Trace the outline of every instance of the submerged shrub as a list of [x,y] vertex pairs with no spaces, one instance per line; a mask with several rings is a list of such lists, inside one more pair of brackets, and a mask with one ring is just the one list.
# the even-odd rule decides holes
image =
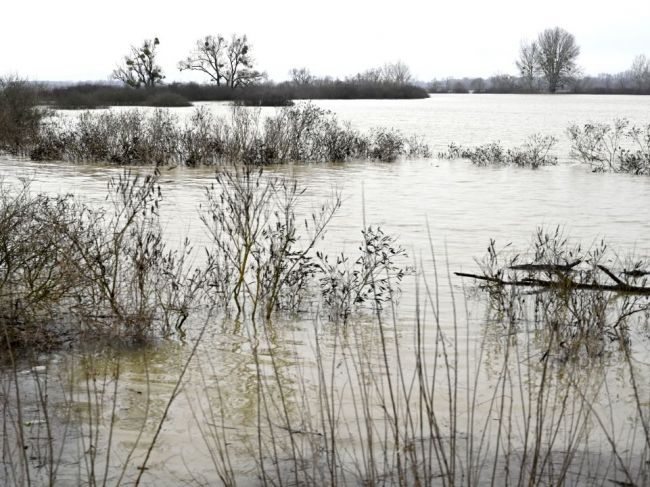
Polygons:
[[475,147],[466,147],[451,143],[446,153],[439,153],[439,158],[454,159],[462,158],[468,159],[474,164],[479,166],[500,165],[514,165],[520,167],[528,167],[534,169],[539,167],[557,164],[557,157],[549,153],[557,142],[556,137],[539,134],[533,134],[527,138],[521,146],[513,149],[506,149],[498,142],[494,142]]
[[31,151],[30,156],[33,160],[63,160],[75,162],[94,161],[111,163],[120,165],[147,164],[159,165],[177,162],[180,156],[178,118],[169,111],[162,109],[155,109],[148,117],[144,112],[137,110],[118,112],[109,111],[101,113],[84,112],[74,120],[64,119],[51,119],[42,129],[37,142]]
[[16,77],[2,77],[0,81],[0,151],[6,151],[13,154],[23,153],[31,146],[38,135],[41,122],[47,113],[38,107],[38,101],[36,89],[26,81]]
[[640,175],[650,175],[650,124],[644,127],[638,127],[630,124],[628,119],[617,119],[611,124],[597,124],[589,123],[581,127],[575,124],[570,126],[567,131],[571,142],[572,156],[584,163],[590,165],[595,172],[603,172],[607,171],[622,172]]
[[31,157],[35,160],[98,161],[125,165],[134,164],[186,164],[191,166],[229,162],[259,165],[293,162],[331,162],[359,159],[391,161],[401,157],[429,157],[429,149],[422,141],[414,137],[406,137],[396,130],[377,129],[368,135],[361,134],[346,124],[341,124],[332,113],[309,103],[279,109],[275,114],[263,119],[259,111],[235,106],[229,120],[214,117],[204,108],[198,108],[185,124],[181,125],[176,116],[160,108],[149,115],[137,110],[118,112],[110,111],[98,114],[87,112],[74,119],[52,119],[44,126],[31,150]]
[[[299,311],[317,268],[313,261],[313,253],[329,222],[340,205],[340,197],[336,195],[302,222],[296,219],[296,208],[305,189],[298,186],[297,180],[265,175],[261,170],[245,167],[217,173],[215,181],[206,191],[207,203],[201,216],[210,238],[211,246],[207,249],[208,259],[207,274],[213,302],[226,309],[235,307],[238,315],[248,311],[254,316],[259,311],[267,320],[276,309]],[[298,224],[303,227],[299,234]]]
[[296,211],[305,190],[293,179],[268,175],[249,166],[218,173],[214,183],[206,191],[207,202],[201,216],[209,236],[207,275],[212,302],[225,310],[234,309],[238,315],[249,313],[254,318],[256,313],[268,320],[277,309],[296,313],[304,310],[307,298],[319,295],[333,319],[345,321],[355,310],[369,305],[379,311],[383,303],[396,301],[400,293],[400,283],[408,270],[398,261],[407,255],[395,238],[379,228],[369,227],[363,230],[359,256],[353,259],[342,254],[332,258],[318,249],[317,244],[322,238],[329,223],[340,206],[340,196],[336,194],[304,219],[297,218]]
[[200,298],[203,282],[203,273],[189,266],[189,242],[179,251],[168,249],[163,239],[157,209],[161,197],[155,174],[144,177],[134,176],[127,172],[109,181],[108,208],[91,207],[69,196],[32,195],[27,184],[17,188],[0,184],[0,340],[7,347],[28,345],[45,347],[58,342],[64,337],[84,331],[139,340],[155,334],[180,333],[194,302]]
[[79,276],[70,268],[64,264],[64,260],[71,255],[67,238],[58,230],[75,217],[69,197],[50,198],[42,195],[32,195],[27,183],[17,188],[11,188],[3,182],[0,187],[0,343],[8,347],[30,343],[46,346],[52,339],[54,322],[63,318],[61,306],[71,291],[79,282]]
[[650,261],[631,258],[622,259],[602,241],[587,250],[578,243],[572,243],[560,228],[553,230],[539,228],[534,234],[530,247],[524,251],[508,250],[509,244],[499,251],[494,240],[490,242],[487,254],[480,263],[481,274],[455,273],[462,276],[475,278],[481,283],[480,287],[488,293],[490,305],[496,321],[508,326],[512,323],[539,323],[544,325],[538,332],[553,335],[555,352],[566,358],[576,359],[583,355],[594,357],[603,353],[612,342],[626,342],[629,338],[629,329],[635,317],[647,316],[650,311],[650,287],[647,280],[650,275]]
[[403,136],[398,131],[378,128],[372,131],[371,134],[371,144],[368,150],[371,159],[387,162],[395,160],[403,153],[406,142]]
[[387,234],[380,228],[369,227],[362,231],[362,242],[359,248],[360,255],[353,261],[342,253],[330,262],[329,256],[317,253],[320,274],[319,281],[323,302],[329,310],[332,319],[341,318],[345,322],[354,309],[368,304],[377,309],[382,309],[383,303],[397,301],[400,291],[399,285],[408,270],[396,261],[407,256],[405,251],[397,242],[395,237]]

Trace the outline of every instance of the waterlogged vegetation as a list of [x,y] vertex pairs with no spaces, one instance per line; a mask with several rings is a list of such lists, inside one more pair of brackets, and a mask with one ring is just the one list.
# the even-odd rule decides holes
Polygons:
[[[588,123],[581,126],[574,124],[567,129],[567,135],[571,145],[570,157],[588,166],[595,172],[614,172],[638,175],[650,175],[650,125],[641,127],[631,124],[627,119],[617,119],[612,124],[602,123]],[[528,137],[522,145],[513,149],[503,147],[499,141],[474,147],[466,147],[454,143],[450,144],[446,152],[439,153],[438,157],[448,159],[468,159],[476,166],[511,165],[535,169],[542,166],[556,165],[558,161],[557,156],[551,153],[558,140],[554,137],[535,134]]]
[[520,167],[526,167],[534,169],[542,166],[557,165],[557,156],[549,154],[557,142],[556,137],[535,134],[528,137],[520,147],[509,149],[504,148],[499,142],[495,142],[475,147],[465,147],[452,143],[447,151],[439,154],[439,158],[454,159],[464,158],[468,159],[475,165],[479,166],[502,165],[514,165]]
[[[0,381],[0,484],[7,485],[460,485],[647,485],[650,481],[650,419],[647,356],[650,309],[650,261],[599,241],[591,244],[572,239],[559,229],[537,229],[529,247],[489,244],[471,273],[442,265],[430,233],[430,256],[419,255],[386,228],[364,223],[347,235],[345,249],[326,247],[327,233],[347,202],[338,190],[305,205],[307,190],[301,181],[261,166],[284,161],[381,160],[429,155],[425,144],[388,129],[362,134],[311,104],[286,107],[263,119],[257,111],[237,108],[224,120],[203,109],[182,121],[169,111],[84,113],[72,119],[50,117],[31,102],[3,106],[2,150],[45,160],[100,161],[123,165],[149,164],[156,167],[116,175],[110,180],[103,203],[91,203],[77,196],[40,194],[27,183],[3,182],[0,186]],[[217,171],[195,203],[202,237],[172,245],[163,211],[166,195],[158,165],[215,165]],[[612,127],[574,129],[585,157],[595,153],[603,161],[644,160],[645,132],[623,121]],[[507,164],[534,167],[556,163],[553,138],[535,134],[517,148],[451,146],[448,157],[465,157],[480,165]],[[399,300],[410,289],[408,307]],[[603,162],[603,169],[622,170]]]
[[640,127],[630,124],[629,120],[623,119],[617,119],[611,124],[595,123],[585,124],[584,126],[572,125],[568,130],[573,155],[582,162],[591,166],[594,171],[601,172],[621,172],[642,175],[650,175],[650,125]]
[[[97,350],[83,346],[61,356],[59,364],[5,341],[9,366],[3,369],[1,406],[4,412],[1,473],[5,485],[190,483],[327,485],[583,485],[608,480],[627,485],[646,485],[650,474],[650,412],[644,387],[648,369],[638,359],[636,343],[647,340],[649,295],[634,291],[646,289],[650,263],[643,259],[621,258],[602,241],[585,249],[559,231],[537,230],[529,248],[499,250],[493,241],[457,305],[481,309],[482,338],[473,342],[469,315],[449,314],[441,309],[441,280],[419,263],[413,268],[403,268],[404,251],[395,239],[378,228],[366,228],[360,234],[359,256],[326,256],[317,248],[330,220],[342,203],[336,193],[304,222],[296,218],[296,202],[303,196],[295,181],[244,168],[218,174],[201,209],[209,240],[207,260],[195,272],[180,264],[165,266],[165,252],[140,251],[136,265],[155,271],[156,280],[131,271],[130,244],[150,241],[156,212],[141,214],[158,195],[155,175],[143,178],[124,175],[111,182],[106,259],[90,259],[90,269],[81,274],[104,288],[102,272],[122,276],[116,292],[95,292],[101,303],[117,294],[123,316],[165,315],[162,302],[156,300],[170,288],[197,301],[186,303],[188,332],[179,348],[171,347],[176,372],[166,376],[154,366],[155,338],[174,329],[147,322],[147,334],[137,336],[139,355],[122,353],[116,346]],[[130,319],[127,326],[115,327],[120,316],[77,315],[79,299],[68,287],[53,301],[81,322],[90,318],[92,336],[108,332],[114,342],[134,341]],[[396,312],[400,281],[408,274],[419,289],[415,315],[407,333]],[[190,462],[181,473],[165,466],[182,455],[164,439],[178,428],[191,428],[195,433],[183,462]],[[287,313],[312,316],[312,332],[307,337],[310,354],[292,340]],[[239,338],[224,348],[209,337],[214,327]],[[33,247],[46,251],[65,239],[41,237]],[[45,198],[14,191],[4,204]],[[16,276],[44,267],[35,259],[26,259]],[[113,250],[123,246],[123,267],[112,273]],[[11,288],[11,300],[29,295],[30,286]],[[143,367],[144,382],[132,383],[130,375]],[[7,338],[17,324],[3,321],[3,333]],[[66,268],[65,253],[51,266]],[[118,440],[125,427],[131,431],[128,441]],[[241,358],[234,365],[226,359],[229,353]],[[186,455],[201,455],[200,465]]]
[[[630,331],[638,322],[637,317],[646,322],[650,308],[650,286],[647,281],[650,276],[650,261],[629,256],[622,258],[602,240],[584,250],[580,243],[571,242],[560,228],[551,231],[541,228],[536,231],[529,249],[516,252],[508,247],[498,248],[494,239],[489,243],[487,255],[480,261],[480,274],[456,273],[461,276],[476,279],[480,283],[480,288],[488,294],[491,308],[498,315],[515,311],[524,314],[529,311],[552,313],[559,319],[551,324],[563,348],[560,352],[565,359],[577,360],[583,354],[599,358],[615,342],[630,343]],[[517,301],[512,300],[513,290],[508,288],[530,289],[534,292],[522,291]],[[611,313],[610,307],[616,309],[618,313]]]
[[184,124],[169,111],[158,109],[149,115],[136,110],[95,114],[87,112],[75,119],[51,118],[44,125],[29,154],[33,160],[60,160],[78,162],[105,162],[123,165],[142,164],[199,166],[227,163],[239,163],[257,165],[293,162],[336,162],[358,159],[389,161],[402,157],[428,157],[429,148],[416,137],[407,137],[396,130],[376,129],[367,134],[363,134],[338,121],[332,113],[310,104],[281,108],[275,114],[263,119],[260,112],[233,107],[230,120],[214,117],[208,109],[197,109]]
[[[394,161],[399,158],[431,158],[431,150],[419,137],[405,135],[396,129],[377,128],[363,134],[340,120],[332,113],[309,103],[279,108],[274,115],[262,117],[260,111],[234,107],[229,118],[215,117],[206,107],[198,108],[184,121],[168,110],[158,109],[148,113],[134,109],[125,111],[85,112],[76,117],[55,116],[38,107],[35,92],[26,82],[15,78],[5,78],[0,89],[0,150],[14,154],[28,155],[38,161],[104,162],[121,165],[145,164],[198,166],[237,163],[260,165],[293,162],[336,162],[352,160]],[[620,119],[611,124],[588,123],[583,126],[573,125],[566,129],[571,145],[571,156],[599,172],[609,171],[645,175],[650,174],[650,126],[635,127],[628,120]],[[451,143],[446,151],[438,154],[439,158],[453,159],[464,158],[479,166],[502,165],[536,168],[557,164],[558,159],[553,150],[558,141],[555,137],[538,133],[528,136],[519,147],[506,148],[497,142],[471,147]]]
[[0,77],[0,151],[15,154],[27,149],[38,136],[42,120],[48,114],[37,106],[37,96],[35,90],[26,82],[16,77]]
[[335,264],[318,247],[327,226],[342,202],[336,193],[304,222],[296,220],[296,208],[305,190],[294,180],[268,175],[249,166],[221,171],[205,192],[205,200],[199,211],[210,243],[203,249],[204,263],[196,266],[192,244],[187,239],[179,249],[170,249],[163,238],[158,210],[162,197],[157,172],[143,177],[127,171],[109,181],[105,207],[96,208],[70,196],[50,196],[31,193],[28,182],[16,188],[3,183],[0,191],[2,210],[0,215],[2,276],[1,280],[3,344],[10,348],[59,346],[61,338],[75,340],[81,333],[112,336],[141,343],[154,337],[185,333],[182,326],[200,302],[233,313],[271,318],[276,311],[297,312],[307,310],[306,301],[316,288],[334,314],[346,317],[357,307],[371,301],[377,303],[394,298],[399,292],[391,283],[399,283],[406,271],[394,261],[406,253],[391,236],[372,226],[361,231],[360,257],[338,255]]
[[233,163],[260,165],[294,162],[338,162],[356,159],[393,161],[401,157],[429,157],[429,147],[417,137],[405,135],[395,129],[377,128],[364,134],[339,121],[333,113],[308,103],[278,109],[274,115],[263,117],[259,111],[234,106],[229,119],[216,117],[206,108],[197,108],[184,122],[168,110],[158,109],[149,114],[135,109],[125,111],[85,112],[76,117],[55,116],[38,108],[33,90],[22,80],[8,80],[0,93],[0,123],[3,130],[0,136],[0,149],[15,154],[29,155],[31,159],[41,161],[102,162],[123,165],[141,164],[194,166]]
[[189,248],[171,251],[163,241],[157,210],[161,197],[155,176],[140,177],[125,173],[110,182],[107,196],[108,208],[96,208],[69,196],[51,196],[31,193],[28,182],[16,188],[3,183],[1,190],[2,206],[0,215],[2,275],[1,279],[3,348],[28,347],[33,348],[59,346],[62,340],[73,339],[79,334],[122,336],[127,340],[139,341],[180,330],[201,287],[201,275],[188,267]]

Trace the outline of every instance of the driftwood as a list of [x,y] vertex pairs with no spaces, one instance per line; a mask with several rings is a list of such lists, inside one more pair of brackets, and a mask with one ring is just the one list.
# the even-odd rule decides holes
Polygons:
[[583,261],[577,260],[569,264],[564,265],[556,264],[523,264],[510,266],[509,268],[513,270],[538,271],[553,272],[566,272],[571,271],[575,267]]
[[596,266],[616,283],[614,284],[604,284],[596,282],[591,283],[575,281],[564,272],[572,271],[574,267],[581,262],[577,262],[565,265],[550,265],[524,264],[510,267],[510,269],[518,270],[559,272],[560,280],[532,278],[528,277],[518,280],[514,280],[510,281],[490,276],[459,272],[453,273],[460,277],[465,277],[494,283],[499,285],[508,286],[536,287],[541,288],[556,288],[560,287],[569,289],[582,290],[607,291],[650,296],[650,286],[637,286],[626,283],[620,279],[605,266],[600,265]]
[[649,271],[637,269],[633,270],[625,270],[621,273],[627,276],[635,278],[639,277],[643,277],[647,275],[650,275],[650,271]]

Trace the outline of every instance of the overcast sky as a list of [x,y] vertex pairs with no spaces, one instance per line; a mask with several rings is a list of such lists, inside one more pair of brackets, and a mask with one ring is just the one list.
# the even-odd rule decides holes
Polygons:
[[416,78],[423,80],[453,76],[490,76],[497,73],[517,73],[514,64],[521,39],[533,39],[540,30],[558,25],[574,34],[582,50],[579,63],[586,74],[626,71],[636,54],[650,55],[650,0],[545,0],[536,2],[517,0],[391,0],[320,0],[288,0],[210,1],[188,0],[171,2],[144,0],[2,0],[0,11],[0,75],[14,73],[35,80],[105,80],[132,44],[141,44],[144,38],[160,37],[159,60],[168,80],[205,80],[198,74],[179,73],[176,66],[202,35],[237,33],[248,34],[257,67],[277,81],[285,79],[291,67],[307,67],[315,74],[342,77],[391,61],[402,60],[410,66]]

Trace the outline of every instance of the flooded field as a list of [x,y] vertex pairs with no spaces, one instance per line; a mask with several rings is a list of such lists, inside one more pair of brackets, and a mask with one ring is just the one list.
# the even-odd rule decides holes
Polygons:
[[[481,274],[492,238],[502,263],[520,253],[517,263],[538,262],[535,249],[554,247],[559,266],[578,258],[582,278],[614,284],[593,271],[596,262],[619,274],[650,258],[650,177],[595,172],[571,159],[565,130],[571,123],[608,122],[623,117],[640,124],[650,124],[650,98],[617,96],[438,95],[422,101],[318,101],[360,131],[383,125],[421,136],[437,154],[453,142],[470,146],[498,140],[510,147],[536,131],[557,137],[558,165],[534,170],[512,167],[477,167],[464,160],[418,159],[391,163],[369,162],[265,167],[265,176],[295,179],[306,190],[296,201],[296,221],[301,222],[340,193],[340,205],[316,246],[332,260],[344,252],[350,268],[367,249],[361,230],[379,227],[406,251],[395,253],[394,265],[406,271],[399,284],[393,279],[380,311],[374,305],[376,293],[343,317],[327,308],[320,293],[324,281],[315,281],[311,296],[296,312],[276,314],[269,320],[201,308],[186,325],[187,334],[130,346],[90,343],[36,356],[15,354],[2,368],[0,399],[3,408],[1,484],[11,485],[183,485],[493,485],[647,485],[650,480],[648,297],[584,291],[477,288],[478,281],[453,275],[458,271]],[[204,189],[214,182],[214,169],[162,168],[160,217],[166,241],[175,248],[189,237],[196,266],[206,262],[204,248],[216,245],[200,216],[208,204]],[[35,193],[72,194],[94,206],[106,205],[106,184],[121,168],[34,162],[2,156],[0,175],[9,184],[26,177]],[[228,116],[229,106],[208,104],[216,114]],[[539,229],[551,239],[535,248]],[[185,118],[192,109],[176,109]]]

